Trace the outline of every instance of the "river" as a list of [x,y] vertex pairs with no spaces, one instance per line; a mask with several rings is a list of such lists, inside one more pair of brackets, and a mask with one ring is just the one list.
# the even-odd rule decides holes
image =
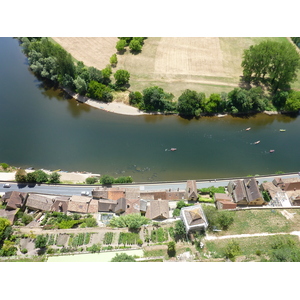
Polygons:
[[[22,52],[17,40],[10,38],[0,38],[1,53],[0,57],[1,111],[0,125],[1,129],[0,160],[14,166],[41,168],[54,170],[59,169],[70,171],[85,171],[115,176],[131,175],[135,181],[154,181],[219,178],[260,174],[270,174],[280,171],[297,173],[300,169],[300,140],[299,135],[300,117],[293,118],[282,115],[271,116],[260,114],[246,118],[228,116],[220,118],[216,117],[203,117],[199,119],[186,120],[177,116],[156,116],[152,115],[128,116],[110,113],[78,103],[73,99],[68,99],[62,91],[48,87],[30,71],[27,60]],[[178,149],[173,152],[167,150],[173,147]],[[283,127],[287,132],[278,132]],[[269,153],[269,149],[274,149],[275,153]],[[254,146],[256,140],[262,141]],[[248,132],[244,129],[252,127]]]

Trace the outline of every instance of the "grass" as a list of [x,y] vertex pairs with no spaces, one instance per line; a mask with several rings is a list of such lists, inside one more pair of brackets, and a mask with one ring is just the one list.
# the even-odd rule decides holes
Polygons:
[[167,249],[157,249],[155,250],[144,250],[144,257],[150,257],[163,256],[167,256]]
[[[294,220],[288,220],[281,214],[279,210],[274,210],[270,209],[268,210],[245,210],[232,212],[234,219],[233,224],[229,226],[228,230],[224,231],[218,232],[218,235],[223,235],[246,234],[261,233],[266,232],[266,233],[289,232],[296,229],[297,227]],[[300,219],[300,211],[299,213],[299,221]]]
[[293,236],[288,234],[286,235],[264,236],[256,237],[241,238],[231,239],[226,239],[211,241],[205,241],[205,250],[210,252],[213,258],[220,258],[224,257],[223,250],[225,248],[229,241],[233,240],[238,242],[241,250],[241,255],[245,256],[252,259],[257,258],[256,252],[259,250],[263,256],[268,255],[268,251],[270,250],[271,246],[274,241],[278,236],[283,237],[288,237],[295,241],[296,245],[300,246],[300,242],[297,236]]

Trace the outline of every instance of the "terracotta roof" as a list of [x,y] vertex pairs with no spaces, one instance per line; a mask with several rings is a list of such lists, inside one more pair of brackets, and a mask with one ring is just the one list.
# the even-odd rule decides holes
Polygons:
[[81,196],[73,195],[70,199],[68,206],[68,211],[72,212],[83,213],[87,213],[89,204],[92,199],[92,198],[85,196]]
[[125,198],[128,199],[138,199],[140,196],[140,189],[138,188],[126,188],[125,191]]
[[200,204],[196,205],[194,205],[189,207],[185,207],[181,209],[180,216],[184,223],[188,233],[189,230],[198,230],[204,228],[204,229],[208,226],[207,221],[204,213]]
[[16,209],[22,207],[24,204],[26,199],[27,193],[21,193],[17,191],[12,191],[8,199],[5,200],[7,204],[6,209]]
[[165,219],[169,218],[169,204],[167,200],[150,200],[150,204],[146,212],[146,218],[153,219]]
[[51,211],[62,212],[66,213],[68,209],[69,199],[69,197],[57,197],[53,199],[54,201],[54,202],[51,208]]
[[117,202],[113,200],[103,199],[102,199],[98,201],[98,211],[101,212],[114,212],[115,210],[116,205],[117,207]]
[[245,179],[243,180],[245,187],[245,188],[247,195],[248,202],[250,202],[262,197],[261,192],[260,194],[259,188],[257,182],[255,178],[251,178],[249,179]]
[[228,194],[222,193],[215,193],[214,196],[216,201],[226,200],[229,201],[233,201],[232,196]]
[[300,190],[300,182],[287,182],[289,183],[285,183],[282,185],[282,189],[285,191],[293,191]]
[[128,214],[136,213],[140,213],[140,199],[126,199],[126,209],[125,213]]
[[33,210],[50,211],[53,204],[53,199],[49,197],[40,195],[38,194],[29,194],[29,195],[26,202],[26,206],[31,209]]
[[124,198],[120,198],[117,200],[117,204],[114,211],[115,211],[115,213],[119,214],[125,212],[126,210],[126,199]]
[[93,198],[102,199],[100,198],[104,199],[107,199],[108,195],[108,192],[106,188],[98,187],[96,187],[92,192],[92,196]]
[[218,209],[233,209],[237,207],[237,204],[231,201],[225,200],[217,200],[216,203]]
[[184,199],[185,191],[183,190],[179,191],[167,191],[166,194],[166,198],[164,199],[169,200],[180,200]]
[[97,213],[99,208],[99,200],[92,199],[89,204],[88,207],[88,213]]
[[186,185],[186,189],[185,198],[188,199],[196,199],[198,196],[196,182],[196,180],[188,180]]
[[125,196],[125,189],[121,189],[111,188],[112,189],[108,189],[108,193],[107,198],[111,200],[117,201],[118,199],[126,197]]

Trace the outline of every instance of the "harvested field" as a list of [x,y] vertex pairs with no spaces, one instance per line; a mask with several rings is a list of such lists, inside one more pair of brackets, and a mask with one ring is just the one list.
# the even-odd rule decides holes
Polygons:
[[[239,85],[240,77],[242,73],[241,65],[243,50],[254,44],[266,39],[262,37],[251,38],[233,37],[161,37],[151,37],[146,39],[141,53],[134,55],[127,49],[124,54],[118,56],[118,62],[117,67],[113,70],[122,69],[128,70],[131,75],[130,80],[130,90],[139,91],[151,86],[157,85],[163,88],[167,92],[173,93],[177,97],[187,88],[200,92],[204,92],[208,95],[212,93],[228,92]],[[112,54],[117,52],[115,46],[118,39],[114,37],[84,37],[78,38],[73,37],[69,38],[52,38],[57,42],[63,46],[75,58],[82,61],[88,66],[93,66],[102,70],[107,65]],[[273,40],[290,42],[285,38],[267,38]]]

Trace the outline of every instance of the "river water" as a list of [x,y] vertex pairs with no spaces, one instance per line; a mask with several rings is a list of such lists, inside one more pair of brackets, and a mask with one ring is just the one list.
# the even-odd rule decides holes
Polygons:
[[[1,111],[0,126],[1,130],[0,161],[16,166],[75,171],[85,171],[116,176],[131,175],[135,181],[177,180],[194,179],[208,179],[261,174],[271,174],[278,171],[295,172],[300,170],[300,140],[299,135],[300,117],[293,118],[283,115],[269,116],[261,114],[246,118],[228,116],[223,118],[213,117],[205,117],[198,119],[186,120],[177,116],[125,116],[99,110],[77,102],[73,99],[69,99],[60,91],[48,87],[30,71],[26,58],[22,52],[17,40],[10,38],[0,38],[0,59]],[[253,144],[257,139],[261,141],[257,146]],[[173,147],[178,149],[173,152],[167,150]],[[287,132],[278,132],[282,127]],[[275,153],[269,153],[269,149],[274,149]],[[248,132],[244,129],[252,127]]]

